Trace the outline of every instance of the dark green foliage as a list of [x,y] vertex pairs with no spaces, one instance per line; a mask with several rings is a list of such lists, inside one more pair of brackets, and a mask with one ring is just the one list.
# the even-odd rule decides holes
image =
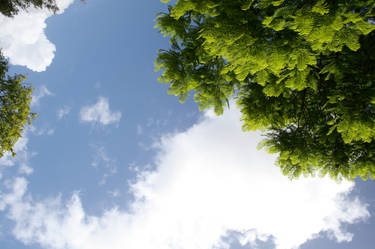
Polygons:
[[18,13],[20,9],[27,9],[32,6],[36,8],[45,8],[50,10],[54,12],[54,13],[58,11],[58,7],[56,3],[56,0],[0,0],[0,13],[1,13],[6,16],[11,17],[12,17]]
[[329,175],[333,178],[343,178],[352,179],[360,175],[363,179],[375,178],[375,38],[374,11],[375,1],[349,0],[178,0],[174,5],[169,7],[169,12],[158,14],[157,25],[161,32],[170,37],[171,48],[167,50],[160,50],[156,63],[157,70],[164,70],[159,81],[170,84],[169,93],[178,96],[183,102],[192,92],[201,109],[212,108],[220,115],[232,97],[241,110],[244,131],[263,129],[267,138],[261,145],[266,147],[272,153],[279,153],[278,163],[283,173],[293,178],[301,175]]
[[31,123],[32,118],[37,114],[30,113],[30,103],[32,99],[31,95],[32,91],[32,87],[23,86],[22,83],[25,78],[23,75],[17,75],[12,76],[6,75],[8,70],[8,62],[0,53],[0,157],[2,157],[5,152],[10,152],[14,155],[13,147],[14,145],[22,135],[22,133],[26,125]]

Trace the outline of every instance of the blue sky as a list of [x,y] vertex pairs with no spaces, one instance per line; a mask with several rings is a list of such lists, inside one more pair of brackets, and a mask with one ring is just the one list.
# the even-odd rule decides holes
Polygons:
[[12,64],[10,71],[28,74],[27,82],[35,87],[32,110],[40,114],[16,146],[17,156],[13,158],[6,156],[0,159],[0,249],[102,249],[106,248],[157,249],[243,248],[292,249],[373,248],[375,225],[374,213],[375,201],[375,185],[373,181],[338,184],[329,179],[303,179],[291,181],[284,177],[273,164],[275,157],[255,148],[261,138],[259,133],[242,133],[240,116],[234,105],[220,118],[209,112],[199,112],[196,104],[190,100],[181,105],[176,97],[167,95],[167,86],[157,82],[158,73],[154,72],[154,61],[159,48],[168,48],[168,41],[153,28],[155,15],[167,7],[158,1],[142,0],[138,1],[90,0],[85,4],[71,0],[57,0],[63,12],[52,16],[47,11],[33,10],[10,19],[0,16],[0,46]]

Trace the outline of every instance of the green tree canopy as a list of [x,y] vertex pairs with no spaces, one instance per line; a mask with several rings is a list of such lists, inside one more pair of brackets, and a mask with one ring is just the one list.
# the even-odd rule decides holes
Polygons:
[[32,6],[36,8],[45,8],[50,10],[54,12],[58,11],[58,7],[56,3],[56,0],[1,0],[0,3],[0,13],[11,18],[19,12],[19,10],[23,9],[25,10]]
[[329,175],[333,178],[343,178],[352,179],[360,175],[363,179],[375,178],[375,49],[374,0],[220,0],[177,0],[173,6],[169,6],[168,13],[159,13],[156,25],[165,36],[170,36],[170,50],[160,50],[156,62],[157,70],[163,70],[159,81],[170,84],[169,93],[178,96],[183,103],[191,92],[199,105],[200,109],[213,108],[217,114],[221,114],[230,99],[234,99],[241,111],[244,131],[261,130],[265,132],[266,139],[261,144],[271,153],[279,153],[278,164],[284,174],[292,178],[301,175]]
[[5,152],[10,152],[14,155],[13,147],[14,145],[22,135],[23,130],[27,124],[31,124],[31,120],[36,114],[30,112],[30,107],[32,88],[27,86],[23,86],[22,83],[25,79],[25,76],[17,74],[13,76],[7,75],[8,67],[8,61],[0,54],[0,158],[4,155]]

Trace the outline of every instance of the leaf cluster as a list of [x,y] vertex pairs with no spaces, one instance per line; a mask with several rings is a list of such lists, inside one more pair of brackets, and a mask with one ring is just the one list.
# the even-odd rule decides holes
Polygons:
[[1,13],[6,16],[11,17],[17,15],[20,10],[26,10],[31,7],[39,8],[40,9],[44,8],[50,10],[54,13],[56,13],[59,9],[57,5],[56,0],[1,0],[0,3],[0,13]]
[[14,145],[22,135],[22,133],[26,125],[31,124],[31,120],[37,115],[30,112],[30,103],[32,99],[31,94],[33,89],[29,86],[25,86],[21,83],[25,80],[25,76],[17,74],[13,76],[7,75],[8,67],[8,62],[0,53],[0,157],[2,157],[5,152],[10,152],[14,155],[13,147]]
[[178,0],[173,6],[169,6],[168,12],[159,14],[156,20],[160,32],[170,37],[170,50],[160,50],[156,62],[156,70],[163,70],[159,81],[170,84],[169,93],[178,96],[183,102],[192,92],[201,109],[212,108],[220,115],[232,97],[242,111],[243,129],[247,131],[260,129],[265,132],[266,139],[262,144],[272,153],[279,153],[278,163],[283,173],[292,178],[302,175],[329,175],[333,178],[343,178],[352,179],[358,176],[375,178],[375,35],[374,14],[375,1],[345,0],[202,0]]

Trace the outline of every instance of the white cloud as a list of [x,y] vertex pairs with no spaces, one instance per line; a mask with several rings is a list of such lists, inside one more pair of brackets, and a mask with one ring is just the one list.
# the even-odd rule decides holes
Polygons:
[[103,166],[107,170],[106,171],[102,176],[101,180],[99,181],[99,185],[103,185],[107,183],[107,179],[111,176],[117,173],[117,171],[116,160],[110,157],[107,153],[104,147],[105,146],[92,145],[91,146],[94,150],[93,161],[92,159],[91,165],[92,167],[99,168],[99,166]]
[[46,133],[48,135],[53,135],[55,131],[54,129],[48,129]]
[[30,126],[29,129],[29,131],[33,134],[37,136],[49,135],[53,135],[55,133],[55,129],[51,128],[38,128],[34,126]]
[[57,111],[57,116],[59,120],[66,116],[70,113],[70,107],[68,106],[63,106],[62,108]]
[[18,139],[16,143],[13,147],[14,153],[15,151],[16,155],[14,158],[11,153],[8,152],[3,155],[3,157],[0,157],[0,179],[2,176],[2,172],[4,169],[4,167],[8,167],[16,165],[14,164],[19,164],[19,173],[24,174],[30,174],[34,171],[32,169],[28,164],[28,160],[30,156],[30,154],[27,147],[28,142],[27,131],[25,131],[22,137]]
[[54,94],[48,90],[48,88],[46,86],[42,85],[42,86],[38,88],[35,92],[32,93],[32,97],[31,106],[35,106],[39,105],[39,103],[40,99],[46,96],[53,96]]
[[227,242],[224,238],[234,232],[242,244],[256,244],[256,239],[265,241],[273,238],[277,249],[293,249],[325,232],[338,241],[351,241],[352,235],[344,230],[342,223],[354,224],[368,217],[367,205],[362,203],[356,198],[348,198],[355,183],[345,182],[338,184],[327,178],[310,178],[291,181],[282,175],[277,167],[273,166],[274,157],[255,149],[260,137],[254,133],[242,133],[238,111],[231,110],[221,117],[216,117],[211,113],[206,114],[200,122],[185,132],[175,134],[163,137],[158,145],[159,149],[155,164],[156,170],[140,171],[138,179],[130,186],[135,199],[130,206],[130,210],[124,211],[117,208],[104,212],[101,216],[91,216],[86,214],[76,193],[65,206],[58,199],[35,203],[30,196],[19,194],[25,192],[25,182],[21,180],[15,181],[13,187],[15,194],[3,196],[3,206],[9,206],[8,217],[17,223],[13,232],[16,237],[25,243],[38,243],[45,248],[58,249],[121,249],[125,248],[138,249],[169,249],[228,248]]
[[[17,213],[17,208],[15,208],[15,206],[21,204],[25,194],[27,190],[27,182],[25,178],[21,177],[14,178],[12,183],[9,181],[6,182],[7,187],[11,190],[10,193],[6,194],[1,193],[0,197],[0,210],[4,210],[8,205],[12,205],[12,209],[10,210],[10,216],[12,216],[11,214],[13,213]],[[14,217],[18,217],[17,215]]]
[[[8,56],[11,64],[25,66],[34,71],[44,71],[52,62],[56,48],[47,38],[45,33],[46,23],[46,19],[54,14],[45,9],[39,9],[31,8],[26,11],[20,11],[19,14],[12,18],[6,17],[0,14],[0,46],[5,56]],[[60,10],[59,14],[63,13],[64,11],[74,0],[56,0]]]
[[121,196],[121,194],[119,190],[118,189],[114,189],[114,190],[107,191],[107,192],[111,197],[115,198]]
[[109,106],[108,99],[103,97],[99,97],[98,102],[95,104],[91,106],[86,106],[81,109],[80,113],[80,117],[81,121],[88,122],[97,122],[103,125],[107,125],[115,123],[119,123],[122,115],[120,111],[116,111],[112,112],[109,108]]

